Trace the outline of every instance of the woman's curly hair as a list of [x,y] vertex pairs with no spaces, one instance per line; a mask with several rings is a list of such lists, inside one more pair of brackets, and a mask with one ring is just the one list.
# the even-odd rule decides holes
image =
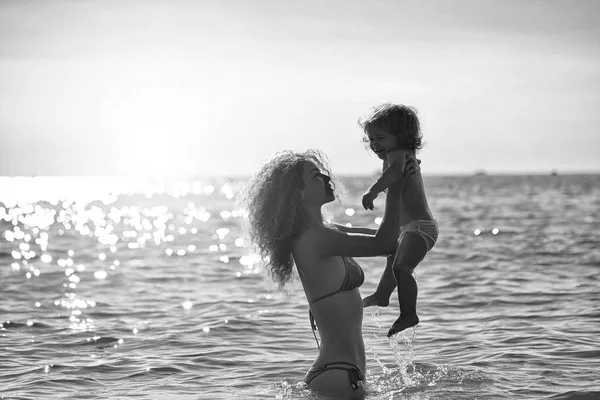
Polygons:
[[267,268],[274,282],[278,283],[280,287],[291,281],[294,263],[292,255],[292,246],[294,238],[306,228],[307,220],[304,215],[304,210],[301,204],[301,191],[304,187],[303,168],[305,162],[312,162],[320,168],[322,173],[330,175],[325,156],[317,150],[310,150],[300,153],[287,150],[278,153],[268,161],[253,177],[246,188],[244,199],[247,206],[250,238],[267,264]]
[[400,147],[409,149],[415,152],[423,147],[423,138],[420,123],[416,109],[400,104],[384,103],[375,107],[368,115],[361,117],[358,121],[359,126],[363,129],[365,136],[363,136],[363,142],[368,146],[369,140],[366,135],[371,127],[376,127],[384,130],[398,137]]

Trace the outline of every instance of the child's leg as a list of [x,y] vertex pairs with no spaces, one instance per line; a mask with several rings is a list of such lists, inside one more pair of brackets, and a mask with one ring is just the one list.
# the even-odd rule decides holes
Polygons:
[[395,257],[395,255],[387,257],[386,266],[376,290],[372,295],[368,296],[363,299],[363,307],[376,306],[387,307],[389,304],[389,299],[397,284],[393,269]]
[[427,247],[425,241],[419,234],[410,231],[404,233],[399,244],[393,268],[398,287],[398,297],[400,305],[400,316],[394,323],[388,333],[388,337],[410,327],[418,324],[419,320],[416,311],[417,294],[418,292],[417,284],[412,274],[413,270],[422,260],[427,252]]

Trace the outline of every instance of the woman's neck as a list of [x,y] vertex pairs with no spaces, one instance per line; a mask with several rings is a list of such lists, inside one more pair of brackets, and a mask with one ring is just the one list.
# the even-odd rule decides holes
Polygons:
[[323,226],[323,218],[320,206],[310,207],[311,206],[307,207],[305,205],[304,210],[304,214],[307,219],[307,226]]

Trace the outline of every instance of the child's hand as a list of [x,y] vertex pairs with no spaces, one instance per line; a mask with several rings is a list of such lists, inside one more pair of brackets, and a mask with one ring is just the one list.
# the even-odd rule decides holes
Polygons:
[[373,201],[377,198],[378,194],[370,191],[368,191],[363,195],[362,202],[363,207],[367,210],[373,210],[374,208]]

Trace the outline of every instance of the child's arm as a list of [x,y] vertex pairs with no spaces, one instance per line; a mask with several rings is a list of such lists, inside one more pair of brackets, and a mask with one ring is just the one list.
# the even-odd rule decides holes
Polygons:
[[399,149],[395,149],[386,153],[386,159],[384,162],[384,168],[387,162],[387,167],[383,171],[381,176],[371,187],[369,191],[373,193],[378,193],[382,192],[387,188],[401,179],[404,173],[404,168],[405,168],[407,152]]
[[403,176],[406,163],[406,157],[410,154],[406,151],[398,149],[387,152],[387,158],[384,162],[384,169],[381,176],[369,189],[363,197],[363,205],[365,209],[373,210],[373,202],[377,195],[393,184],[401,180]]

